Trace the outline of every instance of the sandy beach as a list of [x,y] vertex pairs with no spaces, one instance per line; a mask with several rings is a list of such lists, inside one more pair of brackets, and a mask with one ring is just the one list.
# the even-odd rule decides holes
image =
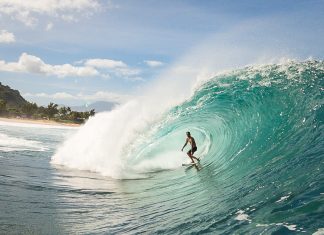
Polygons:
[[16,123],[33,124],[45,125],[58,126],[78,127],[80,126],[80,124],[72,123],[63,123],[50,120],[45,120],[37,119],[39,120],[34,119],[22,118],[8,118],[0,117],[0,121],[7,122]]

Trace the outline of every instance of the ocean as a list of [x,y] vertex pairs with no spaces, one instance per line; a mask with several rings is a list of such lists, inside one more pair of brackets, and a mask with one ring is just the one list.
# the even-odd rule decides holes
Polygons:
[[[68,128],[48,126],[0,123],[0,233],[5,234],[316,234],[324,234],[324,61],[308,60],[303,62],[290,61],[282,64],[254,65],[221,73],[194,85],[190,94],[181,98],[170,95],[133,100],[110,112],[96,114],[81,128]],[[191,167],[183,167],[182,163],[190,162],[185,152],[180,152],[186,137],[185,132],[189,130],[199,146],[195,156],[202,158],[199,165]]]

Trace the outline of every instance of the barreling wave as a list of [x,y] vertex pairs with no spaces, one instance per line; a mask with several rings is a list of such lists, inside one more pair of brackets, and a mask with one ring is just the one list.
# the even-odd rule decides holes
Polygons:
[[[182,162],[187,160],[186,156],[179,151],[183,143],[185,131],[190,130],[198,143],[198,150],[197,155],[202,157],[205,166],[212,164],[219,173],[224,177],[234,174],[237,176],[246,171],[251,171],[255,174],[268,172],[274,167],[278,173],[285,169],[301,166],[300,171],[304,171],[304,164],[308,156],[317,156],[317,161],[323,154],[323,137],[322,133],[323,111],[323,73],[324,65],[322,61],[308,61],[260,66],[252,66],[218,75],[197,88],[192,97],[175,106],[167,108],[159,112],[153,111],[141,101],[133,101],[111,112],[98,114],[87,122],[78,132],[63,144],[52,158],[52,162],[80,169],[95,171],[114,178],[131,178],[146,177],[147,173],[161,170],[178,168]],[[300,170],[295,170],[294,174],[297,178]]]

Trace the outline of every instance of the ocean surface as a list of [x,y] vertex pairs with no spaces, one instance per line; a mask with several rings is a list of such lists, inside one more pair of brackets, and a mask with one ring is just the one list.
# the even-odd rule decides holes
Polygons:
[[[309,60],[304,62],[288,62],[283,64],[257,65],[222,73],[193,86],[191,95],[173,103],[171,95],[155,103],[150,99],[132,101],[108,113],[99,113],[80,128],[62,128],[46,126],[0,123],[0,234],[316,234],[324,234],[324,65],[322,61]],[[185,153],[180,151],[184,143],[186,131],[190,131],[198,146],[196,156],[201,158],[201,163],[194,167],[182,167],[189,160]]]

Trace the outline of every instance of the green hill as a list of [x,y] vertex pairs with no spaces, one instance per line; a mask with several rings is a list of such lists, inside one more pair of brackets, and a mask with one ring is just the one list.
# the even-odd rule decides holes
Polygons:
[[20,95],[20,94],[18,90],[11,89],[9,86],[2,85],[0,81],[0,100],[2,100],[6,102],[7,107],[16,108],[20,108],[29,103]]
[[2,85],[0,81],[0,116],[5,117],[12,117],[40,119],[45,119],[43,118],[54,120],[59,122],[74,123],[82,123],[88,119],[91,116],[95,115],[95,110],[93,109],[86,111],[82,112],[72,111],[70,107],[58,107],[58,105],[51,102],[47,107],[39,106],[35,103],[28,102],[21,96],[18,90],[11,89],[9,86]]

